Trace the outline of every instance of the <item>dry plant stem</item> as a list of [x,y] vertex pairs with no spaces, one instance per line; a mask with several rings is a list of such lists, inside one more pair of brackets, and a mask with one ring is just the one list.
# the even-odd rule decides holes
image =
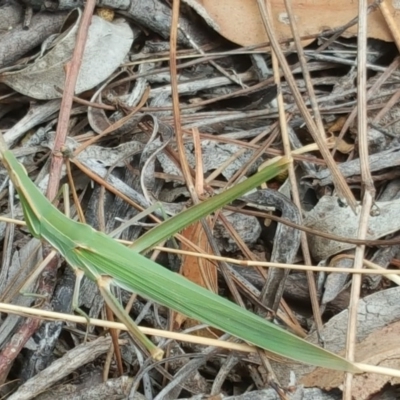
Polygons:
[[[304,54],[303,48],[299,37],[292,7],[292,0],[285,0],[285,5],[289,18],[290,24],[296,47],[297,53],[302,70],[303,76],[306,84],[307,90],[317,125],[320,132],[324,132],[323,124],[316,99],[314,90]],[[307,279],[315,324],[319,337],[323,324],[318,300],[316,284],[313,273],[311,271],[307,271]],[[289,176],[291,185],[293,200],[298,209],[301,210],[301,203],[297,183],[297,182],[292,163],[289,167]],[[301,247],[305,265],[312,265],[311,257],[307,237],[303,231],[301,234]],[[301,212],[300,214],[300,219],[302,220]]]
[[35,398],[41,393],[58,381],[74,372],[83,365],[95,360],[102,354],[106,352],[110,342],[109,338],[101,337],[91,342],[80,345],[71,350],[62,357],[53,362],[49,367],[42,371],[19,387],[16,393],[15,393],[8,398],[11,400],[26,400]]
[[380,10],[391,33],[398,50],[399,50],[400,53],[400,32],[396,23],[393,18],[392,14],[387,5],[388,0],[383,0],[379,5]]
[[[223,143],[229,143],[236,144],[245,148],[253,149],[258,150],[260,145],[253,144],[253,141],[245,143],[239,140],[222,137],[217,138],[210,134],[201,133],[200,136],[202,139],[206,139],[212,141],[217,141]],[[327,165],[324,161],[315,157],[311,157],[299,154],[296,154],[296,152],[292,152],[292,159],[300,161],[312,162],[318,165]],[[264,150],[265,154],[273,156],[277,156],[281,155],[282,157],[283,152],[277,149],[271,148],[267,148]]]
[[181,168],[190,194],[194,201],[196,198],[196,203],[198,203],[198,197],[195,191],[193,181],[186,158],[182,131],[181,126],[181,118],[179,104],[178,82],[177,75],[177,67],[176,63],[177,59],[176,48],[178,32],[179,14],[180,1],[178,0],[173,2],[172,13],[172,21],[170,37],[170,63],[171,85],[173,108],[173,117],[175,129],[175,134],[179,155]]
[[[113,343],[111,343],[108,350],[107,354],[105,356],[104,362],[102,368],[103,366],[102,372],[102,376],[103,382],[107,382],[114,353],[114,347]],[[119,372],[118,370],[118,374],[120,374]]]
[[400,97],[400,90],[398,90],[398,91],[394,93],[390,99],[381,110],[377,113],[372,122],[374,123],[378,123],[383,117],[383,116],[387,114],[394,105],[399,101]]
[[[249,345],[213,339],[192,335],[144,327],[138,327],[145,335],[152,335],[174,340],[205,345],[208,346],[214,346],[234,350],[246,352],[256,352],[256,348]],[[0,303],[0,311],[17,315],[28,316],[48,320],[57,321],[57,320],[73,322],[84,325],[88,322],[86,318],[80,316],[60,313],[33,308],[26,307],[22,307],[4,303]],[[112,328],[127,331],[128,329],[124,324],[120,323],[96,319],[90,319],[90,325],[102,327],[110,329]]]
[[235,207],[230,206],[226,206],[225,209],[243,213],[247,215],[251,215],[285,224],[289,226],[303,231],[307,233],[335,241],[357,245],[378,246],[391,246],[395,245],[400,244],[400,238],[388,239],[364,240],[360,239],[348,238],[334,235],[326,232],[320,231],[310,228],[306,226],[302,226],[287,220],[283,219],[279,217],[262,212],[251,210],[247,210]]
[[[194,204],[199,204],[199,198],[195,187],[188,162],[186,158],[183,134],[181,127],[181,117],[179,103],[178,83],[177,72],[177,54],[176,50],[178,29],[180,0],[178,0],[173,2],[172,13],[172,21],[170,39],[170,62],[171,84],[173,111],[173,115],[175,130],[175,134],[179,156],[179,161],[182,171],[184,179],[192,200]],[[202,218],[201,223],[206,234],[210,241],[212,235],[206,221]]]
[[[285,282],[289,272],[289,270],[270,269],[268,272],[268,277],[261,291],[261,300],[265,305],[276,313],[278,309],[283,293]],[[291,160],[291,150],[287,132],[287,125],[286,116],[281,87],[279,68],[276,56],[274,51],[272,51],[272,61],[275,83],[278,89],[278,94],[277,98],[278,102],[279,120],[283,145],[284,153]],[[288,167],[289,178],[291,183],[293,182],[294,174],[293,162],[291,162]],[[270,4],[268,1],[267,5],[269,14],[271,11]],[[279,282],[279,285],[276,285],[271,282]]]
[[[398,67],[400,62],[400,58],[396,58],[385,70],[378,79],[377,79],[369,90],[366,96],[366,103],[373,95],[391,75]],[[340,132],[338,136],[338,141],[342,140],[346,132],[347,131],[357,115],[358,108],[354,106],[354,108],[348,117]],[[334,155],[336,150],[335,148],[332,152],[332,155]]]
[[204,194],[204,177],[202,156],[202,152],[200,136],[198,128],[193,128],[192,131],[193,139],[195,154],[195,163],[196,167],[195,174],[195,189],[196,193],[200,194]]
[[140,102],[129,114],[117,121],[106,129],[100,134],[95,136],[88,140],[75,150],[74,155],[75,157],[81,152],[98,141],[103,138],[107,135],[110,134],[116,130],[121,127],[136,114],[137,114],[146,102],[148,98],[150,92],[150,88],[147,88],[142,97]]
[[[366,238],[368,227],[368,221],[375,194],[375,190],[371,174],[369,170],[368,159],[367,114],[367,98],[366,87],[367,79],[366,75],[367,33],[367,7],[368,5],[366,0],[359,0],[358,50],[358,78],[357,82],[358,98],[358,121],[359,147],[361,174],[363,182],[364,192],[358,232],[358,236],[361,240]],[[351,361],[354,361],[357,324],[358,304],[361,287],[361,274],[354,274],[352,280],[351,293],[348,316],[348,325],[346,343],[346,358]],[[345,375],[343,394],[343,400],[351,400],[352,396],[352,380],[353,376],[350,372]],[[354,264],[353,268],[362,268],[365,248],[365,246],[356,246]]]
[[261,364],[267,372],[268,376],[268,381],[267,383],[274,389],[281,400],[289,400],[287,396],[286,396],[276,375],[274,372],[273,368],[270,363],[270,362],[266,353],[260,349],[258,351],[258,355],[261,362]]
[[[337,39],[341,36],[342,36],[345,31],[358,23],[358,16],[357,16],[344,25],[340,27],[331,30],[327,32],[324,32],[324,36],[327,36],[332,35],[323,45],[319,47],[316,51],[318,53],[322,52],[324,50]],[[376,9],[382,1],[383,0],[376,0],[368,7],[367,11],[367,15],[374,11],[376,10]]]
[[71,165],[70,161],[68,158],[66,161],[66,167],[69,185],[77,212],[78,216],[78,220],[83,223],[87,223],[86,222],[79,198],[77,194],[75,184],[72,176]]
[[[325,272],[342,272],[350,274],[377,274],[387,276],[391,275],[396,276],[400,275],[400,270],[396,269],[396,270],[385,269],[365,259],[363,260],[363,264],[372,270],[358,269],[354,269],[334,267],[313,266],[293,264],[287,264],[271,262],[266,262],[247,260],[240,260],[207,254],[201,254],[189,251],[166,248],[156,246],[155,249],[169,253],[176,254],[195,256],[212,260],[222,260],[229,263],[246,267],[252,267],[256,266],[268,268],[271,267],[287,269],[292,269],[302,271]],[[335,259],[342,258],[354,258],[354,256],[344,255],[341,257],[336,255]]]
[[[377,270],[385,270],[385,268],[381,267],[381,266],[370,261],[365,259],[363,259],[363,261],[364,267],[371,268]],[[331,263],[337,260],[344,259],[353,259],[354,261],[354,255],[345,254],[341,254],[332,258]],[[400,279],[398,275],[390,274],[389,274],[385,276],[387,277],[385,278],[392,280],[395,284],[400,286]],[[391,262],[393,265],[393,260]]]
[[305,82],[310,103],[313,111],[313,115],[320,133],[324,134],[326,139],[324,128],[315,94],[307,64],[300,38],[298,34],[297,26],[292,7],[292,0],[285,0],[285,6],[289,17],[290,25],[296,48],[297,54],[301,68],[303,77]]
[[[209,63],[223,75],[234,82],[235,83],[242,87],[247,87],[240,81],[240,77],[239,79],[234,75],[229,74],[225,69],[218,64],[212,60],[210,60]],[[185,31],[185,30],[180,27],[179,28],[186,38],[192,47],[197,51],[203,56],[206,56],[206,54],[192,39]]]
[[62,151],[68,131],[68,123],[70,116],[77,79],[83,56],[87,36],[91,20],[96,3],[96,0],[87,0],[76,39],[76,44],[71,61],[66,66],[66,75],[65,90],[62,99],[59,118],[57,126],[56,134],[51,162],[49,181],[47,191],[47,197],[51,200],[55,197],[58,190],[59,183],[63,160]]
[[[121,352],[118,341],[119,331],[115,329],[110,329],[110,333],[112,338],[112,346],[110,346],[110,353],[114,352],[115,356],[118,370],[118,375],[122,376],[124,372],[123,368]],[[109,307],[108,305],[105,305],[107,318],[110,321],[114,322],[114,316],[113,312]]]
[[330,153],[326,148],[324,141],[324,133],[319,131],[303,100],[287,62],[272,29],[270,19],[265,6],[265,0],[257,0],[264,26],[274,51],[278,59],[286,80],[291,90],[298,108],[314,141],[316,142],[323,157],[326,162],[328,167],[331,171],[336,188],[340,195],[343,196],[354,211],[356,210],[357,203],[354,197],[342,175],[338,169],[334,160]]
[[13,335],[9,342],[7,344],[2,350],[0,354],[0,384],[5,384],[9,371],[12,366],[15,359],[34,332],[38,329],[42,322],[38,319],[33,318],[29,318],[23,322],[17,333]]

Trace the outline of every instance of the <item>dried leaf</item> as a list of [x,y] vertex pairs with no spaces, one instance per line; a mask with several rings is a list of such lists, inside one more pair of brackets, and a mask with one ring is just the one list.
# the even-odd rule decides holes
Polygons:
[[[358,306],[357,322],[358,321],[356,340],[360,343],[364,341],[367,337],[375,332],[381,332],[387,326],[399,322],[400,312],[400,304],[398,300],[400,293],[400,287],[396,287],[378,292],[360,299]],[[348,308],[332,318],[325,324],[320,332],[320,337],[316,331],[308,335],[306,340],[311,343],[318,344],[321,336],[324,338],[324,349],[338,354],[344,351],[346,344],[346,334],[348,327],[348,319],[349,317]],[[315,367],[309,365],[290,363],[285,364],[273,362],[273,367],[280,381],[284,385],[288,385],[290,373],[294,373],[299,381],[315,371]],[[358,399],[358,397],[353,398]]]
[[[210,290],[215,293],[218,293],[217,271],[215,265],[208,260],[190,255],[184,256],[181,271],[182,275],[188,279]],[[182,235],[194,243],[208,253],[210,252],[210,247],[209,242],[200,222],[199,222],[190,226],[183,231]],[[186,245],[182,244],[182,249],[192,251]]]
[[[338,198],[333,196],[323,196],[314,208],[307,216],[304,221],[305,226],[316,230],[350,238],[357,238],[358,227],[359,223],[359,214],[355,215],[351,208],[341,205]],[[394,200],[385,202],[376,202],[377,211],[376,215],[370,216],[369,221],[367,235],[367,239],[376,239],[394,232],[400,229],[400,222],[398,218],[400,211],[400,200]],[[315,260],[323,260],[344,250],[346,250],[356,247],[352,244],[339,242],[313,235],[309,235],[310,249]]]
[[[127,23],[120,18],[111,23],[97,16],[93,16],[89,31],[75,92],[77,94],[93,88],[112,74],[118,68],[130,49],[133,41],[133,32]],[[61,97],[62,93],[56,88],[64,89],[66,76],[65,65],[71,59],[76,43],[76,37],[80,19],[80,15],[76,22],[57,44],[45,55],[36,59],[34,63],[19,71],[4,73],[1,77],[1,81],[20,93],[38,99],[52,99]]]
[[[197,4],[202,7],[202,16],[206,15],[205,21],[222,35],[233,42],[245,46],[259,44],[268,41],[257,4],[257,0],[249,0],[245,2],[241,0],[196,0]],[[346,0],[327,1],[323,0],[293,0],[292,4],[300,36],[315,35],[319,34],[323,31],[339,27],[349,22],[358,15],[358,3]],[[283,0],[272,0],[271,3],[273,20],[277,39],[282,41],[292,38],[291,30],[284,2]],[[368,37],[390,41],[394,40],[380,12],[373,12],[368,17]],[[400,24],[399,2],[387,2],[387,6],[392,13],[395,21]],[[357,24],[347,30],[343,35],[348,37],[355,36],[357,32]]]
[[[371,334],[364,340],[356,345],[355,353],[357,362],[396,369],[400,369],[400,322],[396,322],[377,331]],[[369,398],[383,388],[388,382],[393,385],[400,383],[400,378],[398,378],[370,373],[368,374],[355,375],[352,384],[352,395],[354,399],[363,400]],[[307,387],[318,387],[322,389],[329,390],[339,387],[343,381],[343,374],[335,371],[330,371],[320,368],[318,368],[311,373],[303,377],[300,383]],[[342,355],[345,355],[343,350]]]
[[[191,281],[216,293],[218,292],[217,270],[215,265],[208,260],[190,255],[185,255],[183,259],[181,270],[181,274]],[[211,251],[209,242],[200,222],[199,222],[190,226],[183,231],[182,235],[194,243],[208,253]],[[183,322],[186,329],[200,324],[200,322],[191,319],[187,319],[184,315],[177,314],[174,322],[180,326]],[[210,329],[203,329],[196,333],[202,336],[215,338],[217,335],[212,334]],[[185,250],[192,251],[184,244],[182,244],[182,249]]]
[[[201,144],[203,169],[204,173],[220,168],[221,166],[225,166],[221,173],[226,179],[230,179],[234,174],[237,171],[253,158],[254,151],[249,149],[238,156],[234,156],[243,149],[242,147],[234,144],[226,143],[220,143],[213,141],[203,140]],[[177,168],[173,161],[161,153],[158,158],[165,173],[173,175],[181,175],[179,168]],[[194,152],[194,148],[192,143],[185,143],[185,152],[190,168],[196,168]],[[252,172],[257,168],[260,162],[256,162],[253,169],[249,170]]]

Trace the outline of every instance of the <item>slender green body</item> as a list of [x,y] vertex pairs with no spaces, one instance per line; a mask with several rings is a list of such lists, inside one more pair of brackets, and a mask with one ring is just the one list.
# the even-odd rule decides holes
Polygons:
[[[23,167],[9,150],[2,150],[3,161],[19,194],[27,225],[32,235],[47,241],[60,253],[73,268],[82,270],[91,279],[98,282],[105,276],[111,277],[114,284],[152,300],[171,309],[220,329],[246,341],[274,353],[299,361],[334,369],[358,372],[357,368],[344,359],[308,343],[250,312],[168,270],[142,255],[84,224],[73,221],[60,212],[43,196],[27,175]],[[273,175],[280,171],[283,167],[276,167]],[[174,231],[182,229],[182,226]]]

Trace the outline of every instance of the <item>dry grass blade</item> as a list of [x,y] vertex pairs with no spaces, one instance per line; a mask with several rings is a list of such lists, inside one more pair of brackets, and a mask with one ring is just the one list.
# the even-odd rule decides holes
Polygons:
[[[323,125],[310,75],[302,46],[297,30],[296,22],[291,5],[291,0],[285,0],[285,4],[289,17],[291,28],[304,78],[307,88],[308,95],[312,106],[313,114],[320,132],[324,131]],[[317,331],[320,332],[322,325],[322,318],[320,309],[314,275],[310,272],[307,272],[307,277],[313,313]],[[294,171],[289,170],[289,176],[291,180],[291,184],[293,200],[300,211],[301,205],[297,181]],[[301,233],[301,247],[305,265],[312,265],[312,262],[307,238],[304,232]]]
[[[367,78],[366,62],[367,52],[367,1],[359,0],[358,46],[357,58],[358,64],[357,89],[358,99],[357,103],[358,109],[358,123],[359,149],[361,165],[361,173],[364,191],[358,233],[359,239],[365,239],[367,234],[368,226],[368,221],[371,209],[375,196],[375,190],[373,180],[370,173],[368,161],[367,114],[367,98],[366,94]],[[351,296],[349,308],[349,316],[346,347],[346,355],[349,359],[354,360],[355,342],[357,323],[358,301],[359,301],[361,286],[361,275],[355,274],[353,277],[351,289]],[[351,400],[352,382],[352,374],[348,373],[344,383],[343,399]],[[363,265],[362,261],[364,257],[365,246],[357,246],[355,254],[354,264],[354,268],[359,268]]]

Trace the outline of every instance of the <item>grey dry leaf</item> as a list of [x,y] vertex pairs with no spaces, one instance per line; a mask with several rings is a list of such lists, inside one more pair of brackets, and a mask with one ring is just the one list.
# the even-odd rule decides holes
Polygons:
[[[332,196],[324,196],[319,201],[312,211],[307,214],[304,223],[307,227],[320,231],[348,238],[357,238],[357,234],[359,221],[359,215],[355,215],[350,207],[340,206],[338,197]],[[369,221],[367,235],[367,239],[373,240],[392,233],[400,229],[400,222],[398,218],[400,211],[400,199],[384,202],[376,202],[375,205],[378,211],[378,215],[370,216]],[[343,243],[313,235],[309,235],[310,249],[314,258],[319,261],[324,260],[342,251],[350,249],[356,246],[348,243]]]
[[[93,16],[89,31],[75,92],[77,94],[93,88],[107,78],[121,65],[133,42],[133,32],[124,19],[118,19],[110,23],[97,16]],[[65,80],[65,64],[71,59],[75,46],[81,13],[76,22],[59,42],[45,55],[36,59],[34,63],[19,71],[6,73],[1,77],[1,81],[20,93],[36,99],[46,100],[59,98],[63,95],[56,88],[64,89]]]
[[[121,167],[125,166],[126,160],[136,154],[140,153],[143,149],[144,145],[140,142],[133,140],[114,147],[106,147],[95,145],[89,146],[77,155],[77,159],[81,161],[90,160],[97,162],[100,165],[107,167],[114,166]],[[54,148],[54,143],[56,134],[53,130],[45,133],[40,143],[42,147],[46,147],[50,150]],[[67,137],[65,145],[69,152],[74,152],[79,146],[79,142],[72,137]]]
[[[34,298],[19,293],[20,289],[29,278],[30,274],[34,273],[35,269],[39,262],[43,259],[41,242],[37,239],[33,238],[19,250],[14,252],[9,268],[3,267],[0,276],[0,295],[3,301],[12,302],[17,305],[24,306],[30,306],[34,300]],[[5,344],[9,339],[13,333],[15,328],[21,321],[21,316],[13,315],[10,314],[3,319],[0,325],[0,346],[3,348]],[[32,293],[35,289],[35,283],[31,283],[24,289],[26,293]],[[5,248],[3,251],[7,251]]]
[[[227,143],[219,143],[214,141],[204,140],[201,142],[203,169],[204,173],[217,169],[224,165],[224,169],[220,172],[226,179],[230,179],[236,171],[243,167],[251,158],[254,152],[253,150],[248,149],[242,155],[240,152],[242,148],[238,145]],[[157,157],[162,167],[164,172],[173,175],[181,175],[180,171],[176,166],[174,162],[165,155],[161,153]],[[187,159],[190,167],[195,168],[195,163],[194,148],[192,143],[186,143],[184,147]],[[255,163],[252,172],[260,163],[261,162]]]

